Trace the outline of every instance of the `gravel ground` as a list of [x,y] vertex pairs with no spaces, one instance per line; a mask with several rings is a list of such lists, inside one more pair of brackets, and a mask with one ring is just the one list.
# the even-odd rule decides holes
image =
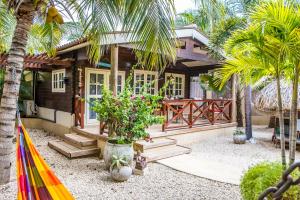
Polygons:
[[[241,145],[233,144],[232,134],[221,134],[207,135],[207,137],[202,139],[201,142],[192,145],[192,152],[190,155],[194,157],[200,157],[203,159],[209,159],[214,158],[214,160],[227,165],[238,166],[245,170],[250,166],[258,162],[265,161],[281,161],[281,153],[280,148],[275,148],[275,147],[271,140],[273,132],[273,129],[266,128],[265,126],[253,126],[253,134],[254,142],[252,143],[247,142],[246,144]],[[296,160],[300,160],[300,153],[298,150],[296,153]],[[288,150],[286,150],[286,155],[288,158]]]
[[[233,200],[240,199],[239,189],[238,186],[222,183],[201,178],[173,170],[157,163],[149,164],[149,173],[145,176],[133,176],[129,181],[122,183],[118,183],[114,182],[110,179],[109,174],[104,168],[103,160],[100,160],[95,157],[76,159],[70,160],[61,155],[47,146],[47,142],[57,138],[46,132],[35,129],[28,129],[32,139],[37,148],[46,161],[51,167],[58,177],[74,196],[77,199],[87,200],[98,199],[127,199],[141,199],[145,200],[150,199],[178,199],[183,200],[187,199],[220,200]],[[10,183],[6,185],[0,186],[0,200],[9,200],[16,199],[17,185],[15,175],[15,168],[12,168],[12,179]],[[207,149],[200,148],[207,153]]]

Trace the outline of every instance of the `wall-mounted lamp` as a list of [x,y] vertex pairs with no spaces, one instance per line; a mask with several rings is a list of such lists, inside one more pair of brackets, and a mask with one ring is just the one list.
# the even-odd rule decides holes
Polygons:
[[128,69],[132,67],[130,66],[132,66],[130,62],[125,62],[125,67]]
[[65,84],[68,84],[69,82],[69,77],[64,77],[63,79]]

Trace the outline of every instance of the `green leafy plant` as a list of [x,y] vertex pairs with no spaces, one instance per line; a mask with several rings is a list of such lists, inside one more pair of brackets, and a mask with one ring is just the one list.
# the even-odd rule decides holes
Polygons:
[[118,170],[123,166],[129,166],[129,164],[126,157],[124,156],[125,157],[121,157],[114,155],[112,157],[112,163],[110,167],[110,170],[114,170],[112,169],[117,168]]
[[103,88],[102,98],[92,103],[92,110],[96,112],[99,121],[104,123],[108,129],[109,133],[109,141],[118,144],[129,144],[136,140],[146,137],[148,134],[145,129],[154,124],[162,123],[163,118],[154,114],[155,110],[157,110],[160,106],[160,100],[162,100],[162,97],[158,95],[152,95],[147,92],[147,85],[144,86],[140,95],[134,95],[133,89],[130,85],[132,80],[131,75],[126,81],[125,86],[121,93],[116,96],[113,95],[112,92],[105,88]]
[[[278,162],[263,162],[258,164],[257,164],[250,168],[244,175],[241,180],[240,188],[242,196],[244,200],[256,200],[263,191],[268,188],[276,185],[281,179],[282,174],[283,170],[283,166]],[[299,186],[293,186],[283,195],[283,199],[290,200],[299,199],[300,195],[300,190]],[[293,177],[300,177],[300,172],[298,171],[292,174]]]
[[236,131],[235,129],[233,135],[245,135],[245,132],[240,129],[237,128]]
[[205,89],[206,90],[210,90],[216,93],[221,95],[225,93],[226,89],[226,87],[221,87],[221,86],[216,84],[214,80],[214,75],[212,74],[201,74],[199,77],[201,85],[201,87]]

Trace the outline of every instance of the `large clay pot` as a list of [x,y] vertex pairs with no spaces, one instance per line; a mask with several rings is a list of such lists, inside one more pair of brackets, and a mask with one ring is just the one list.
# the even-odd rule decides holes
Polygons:
[[115,155],[115,156],[123,158],[126,157],[126,161],[127,161],[129,166],[133,166],[133,162],[134,154],[133,145],[131,144],[115,144],[111,142],[107,141],[104,150],[103,157],[105,164],[106,169],[109,169],[112,163],[112,156]]
[[113,180],[121,182],[126,181],[129,179],[132,174],[132,168],[128,166],[122,166],[122,168],[121,166],[119,170],[117,167],[112,168],[110,174],[111,172],[111,176]]
[[233,135],[233,140],[235,144],[245,144],[247,137],[246,139],[246,135],[242,134],[244,135]]

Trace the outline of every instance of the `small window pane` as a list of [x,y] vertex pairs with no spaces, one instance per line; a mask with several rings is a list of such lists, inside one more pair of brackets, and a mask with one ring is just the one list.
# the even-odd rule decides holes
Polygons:
[[102,74],[98,74],[97,81],[98,83],[103,84],[104,82],[104,75]]
[[96,83],[96,74],[90,74],[90,83]]
[[103,86],[97,85],[97,95],[102,95],[101,87]]
[[90,95],[96,95],[96,85],[90,85]]
[[[96,119],[96,115],[97,116],[95,112],[90,109],[89,112],[89,119]],[[93,98],[90,98],[90,107],[94,106],[93,105],[93,102],[97,99]]]
[[118,80],[117,78],[118,85],[121,85],[122,83],[122,76],[120,75],[118,75]]

